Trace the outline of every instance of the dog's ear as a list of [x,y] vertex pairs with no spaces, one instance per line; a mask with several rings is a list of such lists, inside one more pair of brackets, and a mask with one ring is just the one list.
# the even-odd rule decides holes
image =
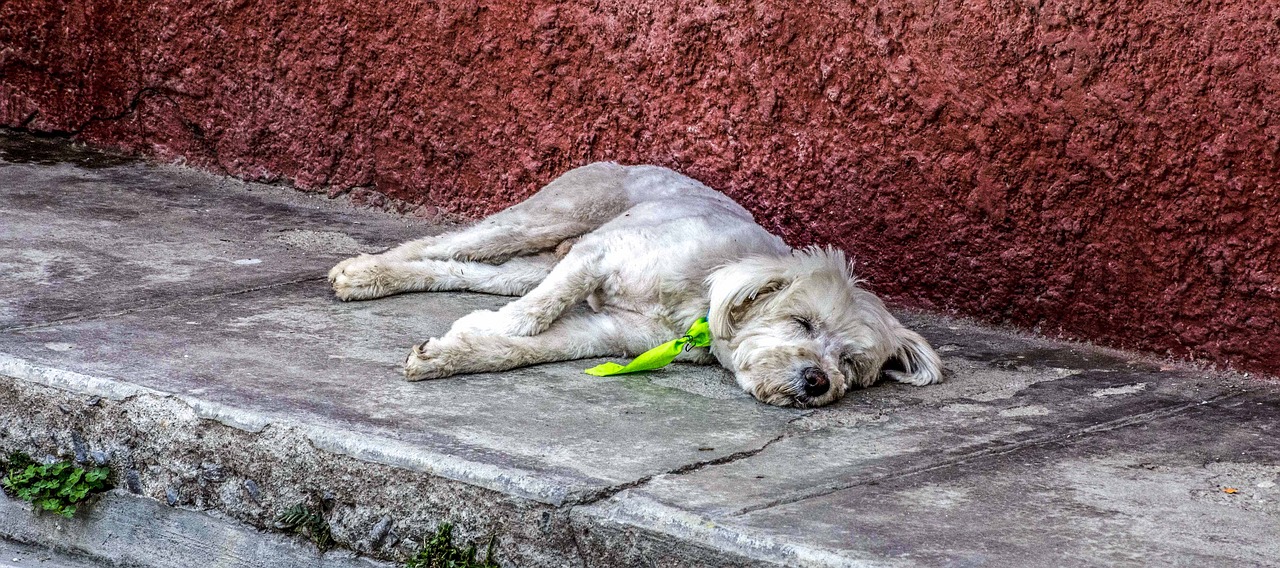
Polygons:
[[708,322],[712,336],[716,338],[728,338],[736,333],[738,324],[754,304],[785,287],[788,283],[780,272],[766,263],[748,259],[722,267],[711,273],[707,280],[710,304],[708,316]]
[[899,382],[920,386],[942,382],[943,376],[940,358],[925,339],[917,333],[898,325],[892,334],[895,345],[894,352],[882,368],[883,374]]

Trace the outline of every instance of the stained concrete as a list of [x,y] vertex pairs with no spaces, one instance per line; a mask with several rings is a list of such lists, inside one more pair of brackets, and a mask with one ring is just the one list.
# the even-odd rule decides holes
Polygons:
[[65,554],[43,546],[36,546],[0,539],[0,568],[96,568],[97,564],[87,559],[78,556]]
[[[0,495],[0,525],[10,537],[30,542],[45,541],[56,550],[46,550],[41,554],[26,553],[27,562],[13,561],[13,567],[50,566],[44,558],[70,564],[68,568],[110,565],[126,567],[191,566],[210,563],[221,568],[393,568],[389,564],[360,557],[350,550],[319,551],[309,543],[279,535],[265,535],[244,524],[228,522],[204,513],[171,507],[159,501],[133,498],[126,490],[116,490],[102,497],[83,513],[70,520],[51,515],[34,515],[25,504]],[[90,560],[77,551],[86,549],[95,552]],[[48,542],[48,535],[57,535],[56,541]],[[0,568],[9,568],[1,558]],[[0,553],[6,545],[0,540]]]
[[[645,376],[599,379],[580,374],[591,360],[411,384],[401,381],[397,368],[410,344],[443,331],[458,316],[508,299],[476,294],[415,294],[362,303],[333,301],[322,277],[334,260],[359,250],[376,250],[413,235],[443,230],[346,203],[208,176],[179,168],[38,147],[40,159],[21,159],[27,139],[10,134],[0,171],[1,247],[8,276],[0,288],[0,449],[112,464],[116,489],[89,507],[70,532],[56,519],[31,523],[22,504],[4,503],[0,535],[62,546],[96,558],[165,567],[270,555],[280,564],[400,559],[441,521],[453,522],[465,543],[494,538],[504,566],[720,565],[900,566],[969,565],[1267,565],[1278,557],[1280,463],[1274,383],[1157,361],[1138,355],[1024,336],[924,314],[904,314],[942,353],[949,381],[929,388],[879,384],[828,408],[805,411],[767,407],[738,392],[724,370],[681,365]],[[300,538],[273,530],[273,516],[298,501],[324,508],[339,549],[322,558]],[[130,556],[131,543],[150,549],[181,542],[177,552]],[[236,535],[243,547],[231,550],[200,534]]]
[[0,206],[4,235],[0,245],[0,269],[10,276],[0,283],[0,328],[14,328],[73,317],[95,315],[315,278],[315,267],[437,228],[416,227],[382,216],[373,216],[321,199],[304,199],[260,186],[211,177],[181,168],[159,170],[137,163],[108,167],[68,151],[65,162],[53,162],[59,156],[48,150],[26,154],[15,151],[11,141],[3,159],[25,161],[4,166],[4,191]]

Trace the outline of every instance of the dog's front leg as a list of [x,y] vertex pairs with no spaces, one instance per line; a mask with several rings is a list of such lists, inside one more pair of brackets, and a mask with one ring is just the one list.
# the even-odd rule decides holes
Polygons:
[[598,256],[590,252],[580,252],[575,249],[555,266],[541,282],[526,294],[495,311],[477,311],[461,318],[454,323],[450,332],[467,332],[486,335],[527,336],[537,335],[545,330],[564,313],[585,300],[599,287],[603,279],[598,273]]
[[536,364],[613,355],[622,356],[635,355],[669,338],[670,332],[651,320],[636,313],[609,309],[595,314],[584,308],[578,308],[557,320],[541,333],[527,336],[509,336],[455,328],[443,337],[431,339],[413,348],[405,363],[404,371],[407,380],[413,381],[446,377],[454,374],[502,371]]

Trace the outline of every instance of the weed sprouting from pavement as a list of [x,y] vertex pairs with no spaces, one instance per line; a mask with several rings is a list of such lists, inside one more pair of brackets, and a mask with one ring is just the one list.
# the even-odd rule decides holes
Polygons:
[[422,548],[405,564],[405,568],[500,568],[493,558],[494,552],[494,540],[491,536],[487,545],[484,561],[475,560],[478,553],[477,547],[473,545],[464,549],[453,544],[452,525],[447,522],[439,526],[435,534],[423,543]]
[[283,530],[289,530],[305,535],[316,544],[319,549],[326,550],[332,543],[332,536],[328,522],[323,518],[323,513],[312,509],[303,501],[283,511],[275,520],[275,528]]
[[68,518],[72,517],[77,510],[77,506],[94,493],[103,492],[110,488],[108,481],[110,471],[108,467],[102,466],[85,469],[65,460],[46,464],[39,464],[22,452],[11,453],[3,466],[3,478],[0,483],[4,490],[18,498],[32,503],[37,509],[52,512]]

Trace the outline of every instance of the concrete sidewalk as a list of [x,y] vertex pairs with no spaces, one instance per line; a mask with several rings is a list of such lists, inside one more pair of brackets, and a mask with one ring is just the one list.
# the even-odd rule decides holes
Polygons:
[[[0,496],[0,536],[134,565],[356,566],[400,559],[440,522],[451,522],[466,543],[496,538],[499,561],[510,566],[735,565],[878,566],[1276,565],[1280,559],[1280,416],[1274,384],[1154,363],[1138,356],[1040,340],[931,316],[906,316],[943,354],[950,382],[925,389],[885,384],[854,393],[833,407],[806,411],[767,407],[747,397],[718,368],[681,366],[643,376],[598,379],[580,373],[598,360],[548,365],[512,372],[406,384],[397,370],[411,343],[442,333],[452,320],[475,309],[501,306],[508,298],[473,294],[413,294],[359,304],[334,301],[323,275],[339,259],[442,229],[334,200],[71,148],[57,141],[0,133],[0,378],[0,449],[109,462],[119,487],[71,522],[34,514]],[[339,549],[322,555],[299,538],[271,530],[273,517],[300,500],[322,504]]]
[[76,556],[66,554],[44,547],[20,544],[0,539],[0,568],[96,568],[96,564],[91,560]]

